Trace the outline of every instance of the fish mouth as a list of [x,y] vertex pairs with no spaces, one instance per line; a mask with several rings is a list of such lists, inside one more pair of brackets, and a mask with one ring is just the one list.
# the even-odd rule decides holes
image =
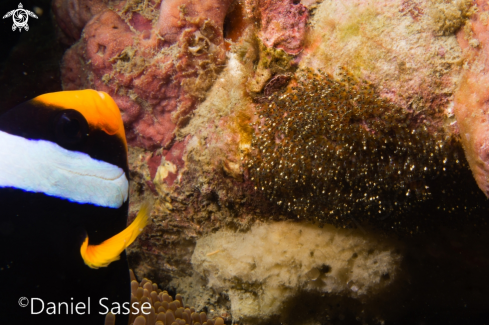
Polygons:
[[43,140],[31,140],[0,131],[0,187],[12,187],[31,192],[36,192],[69,200],[75,202],[113,208],[119,208],[127,201],[129,185],[125,172],[122,168],[103,161],[97,160],[85,153],[67,150],[52,142]]

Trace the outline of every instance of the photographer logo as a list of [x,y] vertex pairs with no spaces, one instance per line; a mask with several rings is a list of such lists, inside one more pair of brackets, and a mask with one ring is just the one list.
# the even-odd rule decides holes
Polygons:
[[37,19],[38,17],[36,14],[28,10],[24,9],[23,10],[23,5],[19,2],[18,8],[9,12],[3,16],[3,19],[7,18],[11,16],[12,16],[13,20],[12,30],[14,31],[18,28],[19,32],[24,28],[27,32],[29,29],[29,27],[27,23],[28,21],[29,16],[30,16]]

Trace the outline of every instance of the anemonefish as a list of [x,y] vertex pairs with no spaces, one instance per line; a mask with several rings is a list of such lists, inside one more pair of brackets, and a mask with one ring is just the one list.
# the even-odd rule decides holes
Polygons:
[[[35,324],[104,324],[105,316],[99,306],[100,299],[105,298],[104,305],[122,304],[130,301],[130,277],[124,249],[133,242],[147,223],[150,207],[144,206],[132,224],[127,227],[129,182],[128,177],[127,146],[121,114],[114,100],[106,93],[93,90],[83,90],[43,94],[0,115],[0,323],[4,325]],[[127,324],[127,315],[116,315],[117,324]]]

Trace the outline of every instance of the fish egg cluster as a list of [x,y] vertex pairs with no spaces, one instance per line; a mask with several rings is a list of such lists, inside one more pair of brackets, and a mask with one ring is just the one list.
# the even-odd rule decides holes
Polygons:
[[299,72],[286,90],[270,96],[268,102],[258,107],[257,114],[259,118],[253,125],[255,131],[247,166],[256,190],[264,193],[267,198],[297,218],[305,218],[344,226],[359,219],[365,220],[382,219],[394,213],[398,214],[431,197],[430,188],[425,178],[443,174],[449,164],[458,164],[458,153],[450,154],[447,136],[440,130],[429,130],[428,123],[413,119],[411,114],[378,95],[374,86],[364,81],[359,81],[344,70],[340,70],[338,79],[321,72],[317,73],[308,70]]

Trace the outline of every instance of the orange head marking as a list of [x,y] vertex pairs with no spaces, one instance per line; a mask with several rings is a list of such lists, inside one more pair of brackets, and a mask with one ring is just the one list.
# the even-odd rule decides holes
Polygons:
[[117,135],[125,144],[127,150],[127,146],[123,124],[119,108],[113,99],[105,92],[88,89],[87,90],[67,91],[49,93],[38,96],[33,100],[48,106],[53,106],[62,109],[74,109],[81,113],[85,118],[91,128],[97,128],[104,131],[110,135]]

